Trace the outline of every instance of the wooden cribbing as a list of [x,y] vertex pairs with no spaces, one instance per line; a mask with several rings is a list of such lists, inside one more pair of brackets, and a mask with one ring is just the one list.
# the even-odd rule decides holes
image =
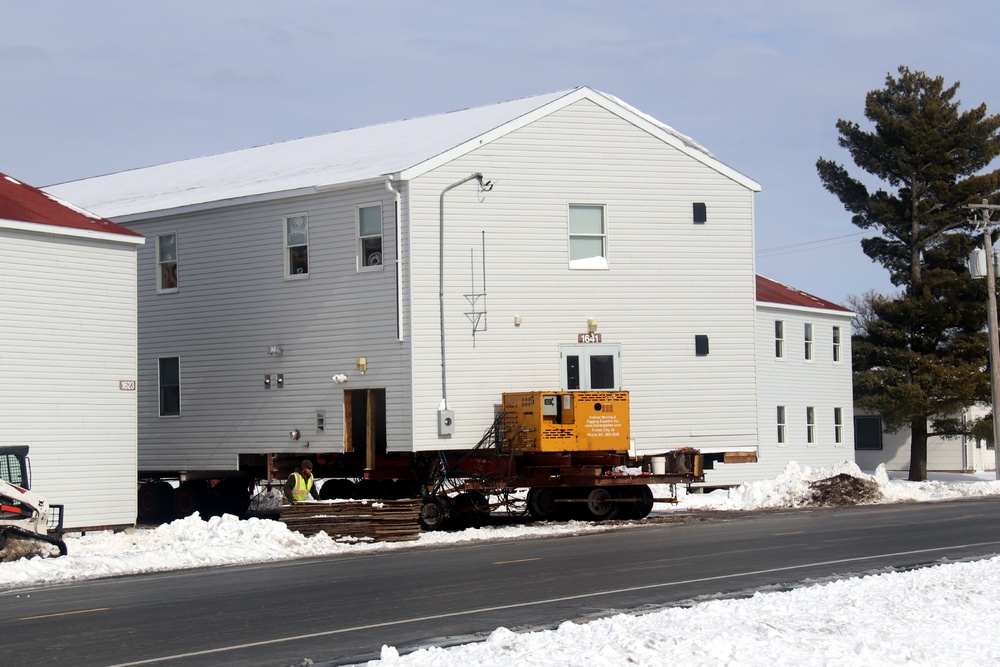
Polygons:
[[280,510],[280,520],[290,528],[307,536],[323,531],[333,538],[350,538],[377,541],[401,541],[418,539],[421,530],[419,522],[421,500],[388,500],[384,501],[361,501],[301,502],[294,505],[281,505]]

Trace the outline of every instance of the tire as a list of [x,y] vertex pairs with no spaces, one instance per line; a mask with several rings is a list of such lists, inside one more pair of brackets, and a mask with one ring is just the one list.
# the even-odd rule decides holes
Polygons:
[[192,515],[202,509],[203,501],[203,485],[196,482],[182,482],[178,488],[173,491],[172,502],[175,517],[182,519]]
[[619,502],[619,519],[626,520],[632,519],[639,506],[636,487],[632,486],[624,486],[622,487],[614,487],[613,492],[614,496],[621,501],[626,502]]
[[425,498],[421,507],[419,523],[424,529],[430,531],[436,531],[443,530],[447,524],[451,515],[452,505],[451,501],[447,498],[442,496],[433,496]]
[[455,526],[459,528],[474,527],[482,527],[488,523],[490,513],[489,502],[486,496],[476,489],[458,494],[454,501],[454,508],[452,514],[452,519]]
[[584,497],[586,501],[583,505],[586,519],[593,521],[608,521],[616,519],[619,515],[619,507],[618,503],[614,502],[615,496],[613,489],[599,486],[588,489]]
[[137,495],[137,518],[139,522],[159,522],[171,516],[172,512],[172,499],[173,489],[167,482],[159,481],[155,482],[147,482],[140,485]]
[[535,520],[559,520],[562,514],[561,509],[556,501],[561,495],[557,489],[544,487],[536,487],[529,490],[526,501],[528,512]]
[[337,479],[327,479],[323,484],[319,490],[319,495],[322,500],[346,499],[351,499],[355,497],[355,485],[351,480],[335,478]]
[[632,520],[639,520],[643,519],[649,515],[653,508],[652,500],[654,497],[652,491],[648,485],[636,485],[631,487],[627,487],[633,494],[636,499],[636,505],[630,506],[630,510],[627,515],[623,515],[621,518]]
[[214,495],[213,502],[214,508],[220,514],[229,514],[244,518],[249,507],[251,496],[248,478],[227,478],[219,481],[213,488]]

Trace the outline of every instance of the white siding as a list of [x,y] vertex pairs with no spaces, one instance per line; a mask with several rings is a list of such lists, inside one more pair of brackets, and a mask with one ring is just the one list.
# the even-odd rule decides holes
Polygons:
[[[393,195],[382,185],[128,224],[151,240],[139,255],[140,363],[140,469],[152,471],[234,470],[240,453],[341,451],[343,446],[343,393],[345,389],[386,388],[390,442],[409,442],[409,397],[408,350],[396,337],[395,203]],[[382,202],[384,270],[358,272],[356,260],[356,205],[378,203]],[[305,213],[309,221],[309,278],[285,279],[283,216]],[[181,417],[159,417],[157,359],[172,356],[180,357]],[[176,293],[156,293],[155,235],[176,233],[179,287]],[[326,412],[326,430],[316,432],[316,411]],[[355,369],[357,357],[367,357],[368,372],[362,376]],[[346,384],[335,384],[330,377],[341,372],[350,377]],[[282,345],[283,356],[267,356],[270,345]],[[264,389],[264,374],[272,375],[272,388]],[[294,428],[303,434],[297,442],[288,437]],[[283,389],[274,380],[279,372],[285,377]]]
[[136,335],[135,250],[131,244],[0,230],[0,445],[29,445],[33,477],[31,487],[54,503],[65,504],[66,527],[121,526],[135,523],[136,424],[136,392],[119,390],[119,381],[136,379]]
[[[597,318],[604,343],[621,343],[623,387],[631,392],[633,437],[639,452],[686,446],[755,446],[757,439],[754,346],[753,192],[590,102],[580,101],[417,179],[411,186],[414,379],[414,448],[468,447],[476,442],[490,422],[503,391],[556,389],[560,382],[559,344],[576,342],[590,317]],[[446,329],[449,404],[456,412],[456,436],[447,439],[437,436],[436,411],[441,398],[437,219],[440,194],[447,186],[478,170],[495,183],[493,191],[480,195],[474,181],[446,194]],[[609,270],[571,270],[568,266],[567,205],[596,203],[606,206]],[[485,231],[487,329],[473,337],[465,294],[480,290],[482,235]],[[710,337],[710,355],[696,358],[694,338],[700,333]],[[707,203],[708,223],[692,224],[692,203]],[[514,327],[513,315],[521,315],[521,326]]]
[[[850,324],[851,314],[763,303],[757,306],[758,375],[759,415],[761,432],[758,463],[720,467],[718,477],[734,482],[746,479],[749,473],[752,478],[774,478],[792,461],[804,467],[822,467],[844,460],[854,460],[854,435]],[[782,445],[777,442],[776,412],[779,405],[786,406],[786,442]],[[784,359],[775,358],[775,320],[784,322]],[[815,410],[815,442],[807,443],[806,411],[811,405]],[[804,330],[807,323],[813,324],[812,360],[805,360]],[[835,443],[834,409],[840,407],[842,412],[843,430],[841,442]],[[833,327],[840,327],[840,363],[833,361]]]

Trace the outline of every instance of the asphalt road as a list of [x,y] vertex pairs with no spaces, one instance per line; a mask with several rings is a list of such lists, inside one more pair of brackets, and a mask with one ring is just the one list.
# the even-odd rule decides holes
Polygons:
[[467,641],[488,635],[494,628],[533,629],[620,611],[640,611],[694,599],[791,586],[805,581],[1000,553],[1000,498],[933,503],[686,517],[681,522],[650,521],[598,534],[405,549],[379,555],[340,556],[263,565],[205,569],[0,592],[0,629],[4,667],[45,664],[75,665],[289,666],[311,659],[315,665],[350,664],[377,657],[383,643],[405,650],[423,645]]

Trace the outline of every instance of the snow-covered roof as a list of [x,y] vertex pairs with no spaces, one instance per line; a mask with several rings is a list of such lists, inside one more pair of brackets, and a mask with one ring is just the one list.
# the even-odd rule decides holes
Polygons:
[[143,239],[140,234],[53,196],[0,172],[0,227],[37,231],[47,231],[69,235],[111,238],[141,243]]
[[153,213],[230,204],[302,193],[392,176],[406,181],[544,116],[583,99],[591,100],[757,192],[760,185],[725,165],[692,139],[609,95],[584,87],[579,88],[442,114],[392,122],[137,169],[50,186],[46,190],[114,219],[127,219]]
[[837,304],[797,289],[785,285],[757,274],[756,279],[756,301],[762,302],[816,309],[836,311],[851,315],[851,310]]

